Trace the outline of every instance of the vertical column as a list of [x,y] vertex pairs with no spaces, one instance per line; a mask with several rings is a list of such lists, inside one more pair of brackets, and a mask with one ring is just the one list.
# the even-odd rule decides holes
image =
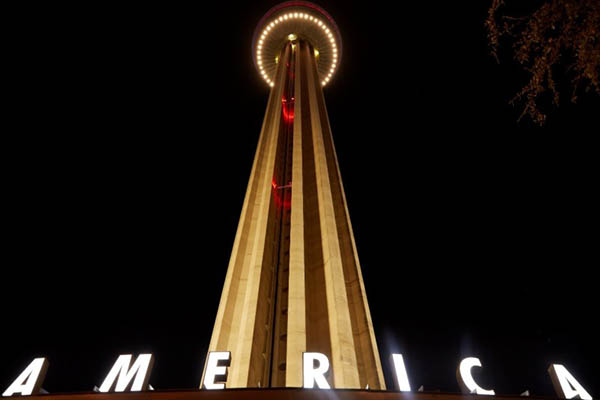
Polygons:
[[[245,297],[247,275],[248,271],[246,259],[253,246],[253,241],[256,237],[251,234],[256,231],[256,215],[257,194],[261,176],[265,175],[267,156],[273,136],[277,117],[280,113],[281,103],[279,102],[280,90],[276,87],[270,93],[253,164],[234,242],[221,297],[209,346],[209,351],[234,351],[237,347],[238,334],[240,327],[240,319],[241,307],[239,307],[240,300]],[[229,381],[227,387],[235,387],[235,382]],[[237,354],[233,354],[233,358],[237,358]],[[233,364],[231,369],[236,369]]]
[[276,226],[273,245],[276,255],[274,263],[277,279],[274,286],[275,290],[275,301],[272,305],[274,321],[271,364],[268,382],[270,387],[285,387],[285,381],[287,362],[288,323],[290,238],[291,220],[291,192],[293,161],[293,137],[295,100],[294,96],[295,88],[295,64],[297,45],[288,43],[291,50],[290,56],[286,63],[286,71],[287,77],[282,99],[283,106],[282,111],[283,118],[280,127],[280,135],[273,181],[274,215]]
[[[268,219],[272,193],[272,181],[281,112],[274,116],[275,122],[272,126],[272,131],[270,135],[269,148],[266,154],[266,167],[260,177],[256,203],[256,230],[251,233],[255,239],[245,258],[248,270],[248,277],[245,283],[247,288],[244,298],[240,298],[235,310],[241,313],[239,330],[236,330],[238,338],[235,349],[232,353],[232,365],[236,367],[230,369],[230,387],[252,387],[257,386],[259,382],[249,382],[248,379],[251,371],[258,375],[262,375],[262,371],[255,371],[256,366],[251,365],[252,352],[261,352],[263,347],[255,341],[255,322],[257,310],[258,296],[260,287]],[[278,95],[274,100],[279,103],[277,110],[281,107],[280,99],[284,81],[286,79],[285,64],[290,55],[288,47],[278,69],[278,80],[275,85]],[[264,336],[259,339],[265,340],[267,334],[266,329],[259,327]],[[257,357],[263,358],[262,354],[253,354]],[[272,356],[268,353],[267,358]]]
[[297,48],[295,60],[295,94],[293,137],[292,176],[292,197],[290,239],[289,294],[288,303],[288,321],[286,371],[285,387],[302,387],[302,353],[306,351],[305,267],[304,250],[304,224],[302,154],[302,99],[304,95],[301,90],[301,78],[303,73],[302,56],[306,44],[300,41]]
[[[302,201],[304,221],[304,269],[305,275],[306,347],[308,351],[323,353],[331,359],[331,340],[329,321],[329,310],[327,306],[327,294],[324,269],[323,246],[319,207],[319,188],[317,182],[312,122],[313,116],[311,112],[311,98],[309,94],[309,87],[311,83],[309,79],[309,73],[312,67],[311,63],[313,50],[307,43],[303,42],[301,52],[301,101],[302,113],[301,117],[302,161]],[[330,385],[334,386],[332,373],[327,378]]]
[[308,72],[308,96],[310,96],[310,107],[318,197],[325,279],[327,303],[329,318],[329,328],[331,336],[331,360],[335,387],[342,388],[360,388],[360,383],[347,293],[335,215],[323,136],[322,122],[319,113],[317,96],[321,94],[321,87],[318,77],[314,55],[309,53],[310,58]]
[[385,385],[376,341],[358,256],[347,205],[340,171],[322,90],[317,90],[317,97],[329,177],[343,268],[356,353],[358,370],[360,381],[360,387],[364,388],[368,384],[371,389],[385,389]]

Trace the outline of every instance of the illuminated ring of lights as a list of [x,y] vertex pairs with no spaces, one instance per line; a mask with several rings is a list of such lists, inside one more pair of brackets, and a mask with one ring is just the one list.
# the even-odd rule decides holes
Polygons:
[[[255,31],[252,43],[253,60],[256,68],[265,81],[272,87],[276,66],[275,54],[280,50],[275,44],[283,46],[289,35],[299,35],[308,40],[318,52],[317,66],[320,80],[323,86],[329,82],[340,63],[342,52],[342,42],[339,30],[332,17],[320,7],[312,3],[301,1],[289,1],[276,6],[268,11],[260,21]],[[272,45],[269,49],[267,45]]]

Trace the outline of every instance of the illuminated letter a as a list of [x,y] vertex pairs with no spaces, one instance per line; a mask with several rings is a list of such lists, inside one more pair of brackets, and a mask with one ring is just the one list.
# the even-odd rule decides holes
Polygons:
[[583,387],[569,372],[563,365],[557,364],[552,364],[548,369],[553,385],[558,396],[565,399],[571,399],[578,396],[581,400],[592,400],[591,396]]
[[23,395],[34,395],[39,394],[40,389],[48,368],[48,361],[44,358],[35,358],[1,396],[8,397],[16,394]]

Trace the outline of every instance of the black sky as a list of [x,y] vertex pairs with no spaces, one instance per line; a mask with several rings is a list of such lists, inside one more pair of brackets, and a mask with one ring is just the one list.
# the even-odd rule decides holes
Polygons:
[[[119,353],[153,352],[157,360],[150,384],[157,388],[197,388],[269,92],[253,66],[250,51],[253,30],[260,17],[277,2],[255,1],[243,3],[96,3],[30,4],[2,10],[6,43],[4,84],[2,222],[2,327],[0,387],[3,391],[34,356],[49,356],[51,365],[44,387],[51,392],[85,391],[100,383]],[[337,21],[344,41],[340,68],[325,94],[373,319],[388,382],[387,357],[393,352],[404,353],[412,386],[457,393],[455,370],[460,358],[477,355],[483,362],[479,382],[501,394],[517,394],[527,389],[537,396],[554,394],[546,369],[551,362],[564,363],[593,396],[599,396],[597,323],[598,213],[598,96],[581,95],[580,104],[551,109],[547,125],[540,129],[526,120],[516,123],[520,112],[507,103],[526,78],[504,53],[500,66],[489,54],[483,24],[489,2],[319,2]]]

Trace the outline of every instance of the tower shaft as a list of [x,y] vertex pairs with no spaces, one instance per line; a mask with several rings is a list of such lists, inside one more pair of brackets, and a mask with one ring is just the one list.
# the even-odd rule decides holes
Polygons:
[[334,388],[385,388],[377,347],[323,95],[314,50],[307,41],[288,42],[278,57],[277,70],[269,99],[210,344],[209,351],[230,351],[232,356],[226,387],[302,387],[302,352],[319,352],[327,355],[331,363],[329,383]]

